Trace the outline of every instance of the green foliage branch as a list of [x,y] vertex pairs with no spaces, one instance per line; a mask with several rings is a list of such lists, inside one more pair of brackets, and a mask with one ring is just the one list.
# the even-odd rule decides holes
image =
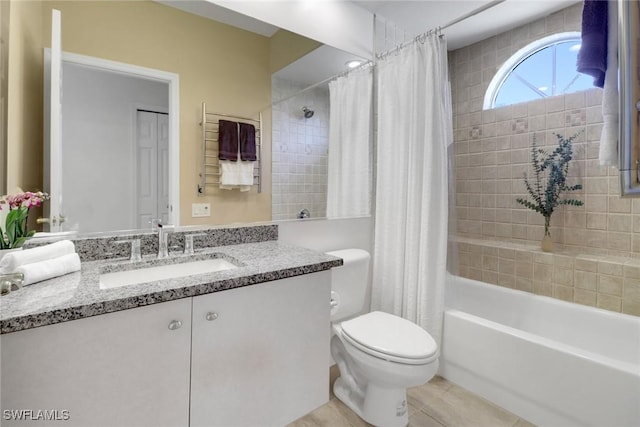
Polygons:
[[531,199],[516,198],[517,203],[543,215],[545,219],[545,235],[550,235],[549,226],[551,216],[556,208],[561,205],[582,206],[583,202],[577,199],[561,198],[563,193],[582,189],[582,184],[568,185],[567,180],[569,163],[572,159],[572,144],[579,134],[579,132],[569,138],[554,133],[558,140],[558,146],[550,153],[539,147],[536,142],[536,138],[534,133],[531,151],[531,161],[534,173],[533,179],[529,178],[527,173],[524,174],[524,183]]

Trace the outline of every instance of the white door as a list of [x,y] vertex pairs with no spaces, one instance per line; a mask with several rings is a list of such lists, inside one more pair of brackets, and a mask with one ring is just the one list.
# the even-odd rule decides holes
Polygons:
[[62,94],[61,55],[61,12],[54,9],[52,15],[51,49],[45,50],[45,72],[44,85],[45,89],[44,116],[45,133],[44,152],[44,189],[51,197],[50,201],[44,204],[45,231],[59,231],[63,217],[61,216],[62,208],[62,121],[61,98]]
[[137,176],[136,182],[137,212],[137,228],[141,229],[147,227],[151,219],[160,218],[163,224],[169,223],[168,158],[168,115],[160,113],[139,110],[137,114],[136,127],[136,161],[135,168]]

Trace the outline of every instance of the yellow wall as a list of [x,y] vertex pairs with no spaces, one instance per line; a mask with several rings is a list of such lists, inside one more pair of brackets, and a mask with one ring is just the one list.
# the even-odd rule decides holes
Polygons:
[[270,72],[274,73],[314,50],[322,45],[322,43],[282,29],[279,29],[270,39]]
[[43,110],[43,69],[41,1],[12,1],[10,9],[10,26],[8,75],[7,130],[8,149],[7,154],[7,191],[13,193],[18,186],[26,190],[34,191],[42,188],[43,176],[42,170]]
[[[31,58],[22,80],[28,79],[36,91],[27,97],[39,99],[38,116],[42,117],[42,48],[50,45],[51,9],[62,10],[62,45],[64,51],[157,69],[178,74],[180,79],[180,210],[181,224],[215,224],[271,220],[270,151],[270,99],[269,40],[265,37],[177,10],[151,1],[138,1],[75,1],[13,2],[22,6],[14,9],[28,9],[29,19],[33,19],[33,41],[22,40],[23,45],[29,43],[24,55],[39,55],[39,62]],[[242,116],[255,116],[262,110],[264,114],[263,167],[263,193],[212,190],[203,197],[197,197],[197,186],[199,179],[201,144],[200,122],[202,100],[213,111]],[[211,218],[191,218],[191,204],[195,202],[211,202]],[[26,133],[24,108],[15,107],[11,125]],[[42,150],[42,119],[32,127],[40,130],[36,138],[39,144],[34,150],[41,156]],[[41,171],[36,178],[15,174],[24,187],[29,179],[41,183],[42,177]],[[14,72],[10,79],[10,87],[18,83]],[[25,82],[22,86],[24,95],[30,91]],[[22,38],[11,32],[11,41]],[[22,135],[15,135],[19,138],[10,141],[23,140]],[[38,84],[29,79],[33,74]]]

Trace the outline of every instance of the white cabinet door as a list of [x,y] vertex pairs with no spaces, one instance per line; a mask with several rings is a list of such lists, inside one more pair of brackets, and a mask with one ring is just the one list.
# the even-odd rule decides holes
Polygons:
[[210,426],[284,426],[328,401],[330,318],[330,271],[316,273],[195,297],[193,307],[191,410],[191,427]]
[[[21,331],[0,336],[1,350],[1,380],[2,426],[33,426],[51,425],[41,420],[15,421],[11,419],[21,416],[32,420],[43,414],[36,411],[59,411],[54,415],[63,418],[66,410],[68,420],[51,422],[66,426],[188,426],[191,322],[191,298],[179,300]],[[171,321],[181,321],[181,328],[175,323],[169,328]],[[20,410],[33,410],[21,415]]]

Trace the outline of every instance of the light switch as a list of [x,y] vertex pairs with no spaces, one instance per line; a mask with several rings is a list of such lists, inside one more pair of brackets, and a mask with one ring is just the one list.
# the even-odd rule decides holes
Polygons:
[[192,203],[192,217],[207,217],[211,216],[210,205],[210,203]]

